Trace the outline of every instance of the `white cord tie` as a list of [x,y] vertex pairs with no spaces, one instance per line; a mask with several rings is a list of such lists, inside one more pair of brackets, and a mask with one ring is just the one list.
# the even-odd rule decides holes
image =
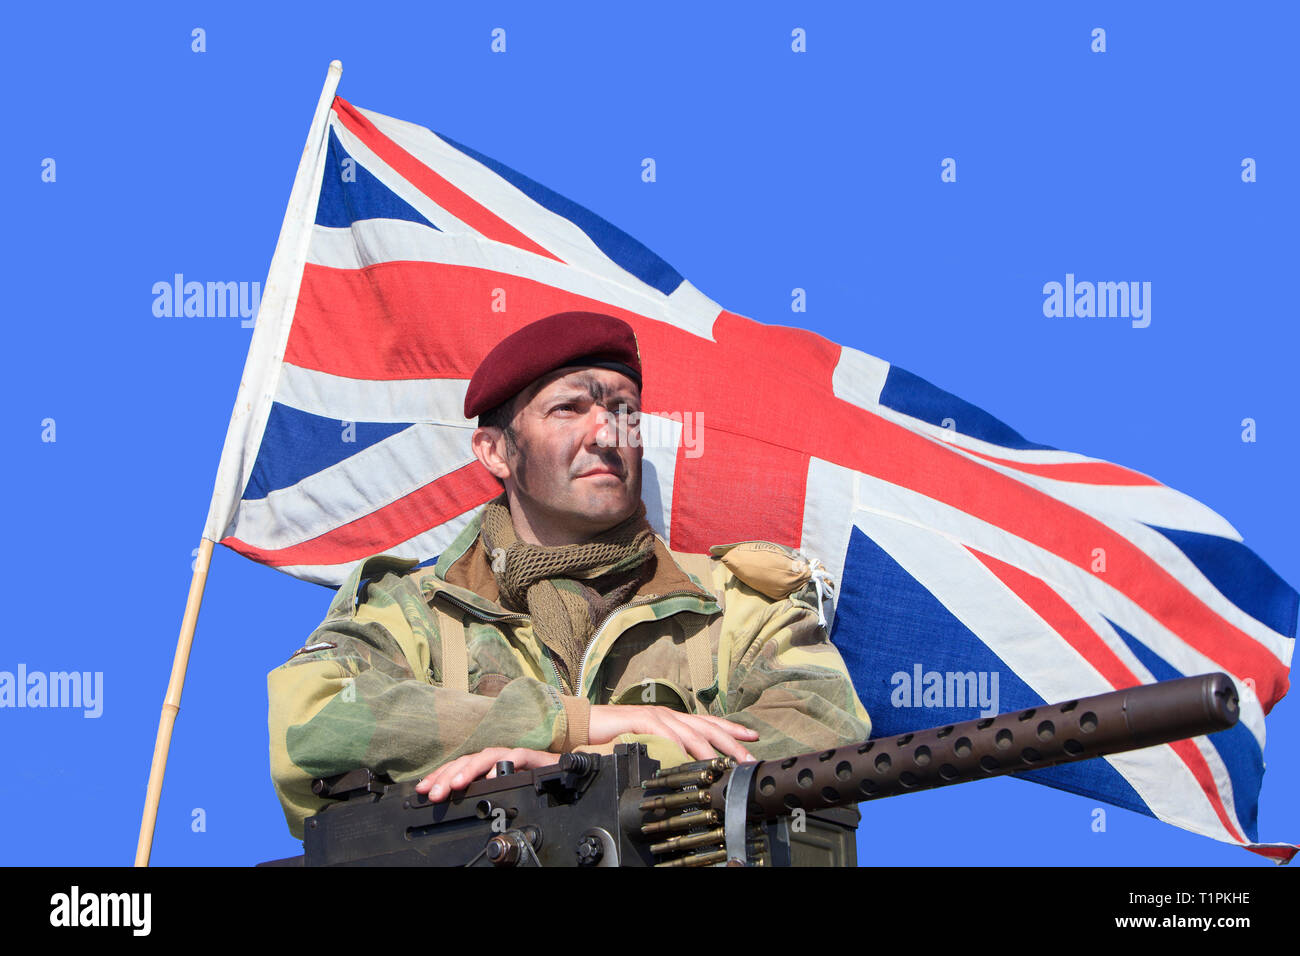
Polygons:
[[834,587],[833,578],[820,560],[804,556],[809,565],[811,580],[815,583],[818,603],[819,625],[824,628],[828,625],[825,617],[823,600],[833,597]]

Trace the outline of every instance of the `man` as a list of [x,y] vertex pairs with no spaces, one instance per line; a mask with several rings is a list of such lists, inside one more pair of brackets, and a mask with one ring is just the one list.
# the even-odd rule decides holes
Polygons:
[[714,558],[671,553],[647,523],[641,498],[640,359],[632,327],[610,316],[572,311],[542,319],[505,338],[479,365],[466,392],[465,416],[480,419],[471,439],[475,456],[503,487],[502,496],[485,506],[431,569],[382,555],[364,562],[340,589],[324,622],[293,657],[269,676],[272,777],[292,832],[301,837],[303,820],[324,805],[310,790],[310,780],[365,766],[399,780],[420,779],[417,789],[439,802],[509,758],[518,769],[550,765],[566,750],[609,752],[619,742],[641,741],[664,766],[725,753],[742,761],[789,755],[867,738],[870,722],[822,625],[812,570],[797,552],[763,541],[713,548]]

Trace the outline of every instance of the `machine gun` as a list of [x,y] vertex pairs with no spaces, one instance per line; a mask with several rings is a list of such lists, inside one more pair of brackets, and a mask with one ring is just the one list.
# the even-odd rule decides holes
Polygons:
[[1230,728],[1239,718],[1237,691],[1229,676],[1219,673],[1159,683],[781,759],[739,764],[723,757],[661,769],[640,744],[616,746],[612,755],[571,752],[551,767],[515,772],[510,764],[498,764],[496,778],[476,781],[443,803],[431,803],[409,783],[393,784],[364,769],[314,783],[316,792],[337,801],[306,821],[303,856],[263,865],[609,866],[798,865],[855,864],[858,802],[1129,751]]

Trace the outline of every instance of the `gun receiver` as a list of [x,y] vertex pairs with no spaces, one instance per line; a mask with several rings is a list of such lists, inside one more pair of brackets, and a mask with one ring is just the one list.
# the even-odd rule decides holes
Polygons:
[[367,770],[320,782],[318,792],[341,800],[307,821],[304,857],[279,862],[290,865],[628,865],[693,866],[720,864],[799,865],[803,863],[856,862],[854,835],[858,802],[1124,752],[1230,728],[1238,721],[1238,697],[1231,679],[1220,673],[1163,682],[781,759],[742,764],[722,757],[661,770],[640,745],[618,745],[613,755],[565,754],[554,767],[516,773],[506,765],[495,779],[477,781],[445,803],[431,804],[408,783],[383,783]]

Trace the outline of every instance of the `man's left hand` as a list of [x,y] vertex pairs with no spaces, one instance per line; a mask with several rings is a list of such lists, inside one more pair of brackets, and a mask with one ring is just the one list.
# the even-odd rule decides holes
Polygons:
[[516,770],[534,769],[551,766],[559,762],[560,754],[520,748],[495,747],[454,759],[421,780],[415,787],[417,792],[427,794],[430,802],[440,802],[448,798],[452,790],[462,790],[471,782],[481,777],[492,778],[496,776],[495,767],[497,762],[505,760],[512,761]]

